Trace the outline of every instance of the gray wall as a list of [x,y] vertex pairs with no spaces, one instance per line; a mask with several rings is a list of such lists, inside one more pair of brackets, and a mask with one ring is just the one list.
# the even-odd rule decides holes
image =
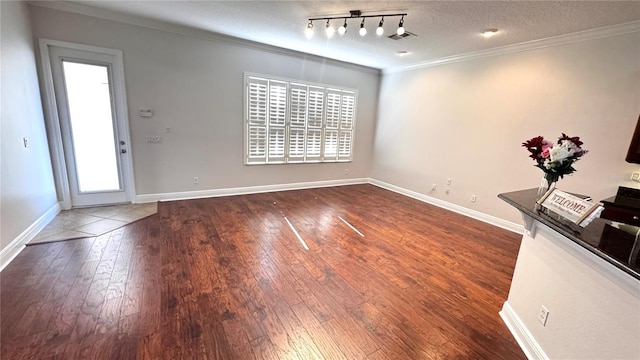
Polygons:
[[[0,249],[5,249],[9,243],[15,239],[49,209],[53,207],[57,202],[43,117],[29,17],[28,6],[23,2],[0,2],[1,22],[1,106],[0,127],[1,139],[0,146],[1,156],[0,209]],[[23,136],[28,139],[28,147],[23,147]]]
[[[372,177],[386,182],[520,224],[520,213],[495,197],[498,193],[537,187],[543,175],[521,146],[523,141],[539,135],[554,141],[564,132],[571,136],[580,136],[589,153],[574,165],[578,172],[559,181],[559,189],[590,195],[597,200],[614,195],[618,185],[635,185],[625,180],[639,167],[623,161],[640,111],[640,32],[515,53],[384,75],[381,85]],[[446,178],[452,178],[451,194],[445,195]],[[437,184],[437,191],[429,193],[432,183]],[[469,201],[474,193],[477,197],[476,204]]]
[[[178,34],[34,6],[32,10],[34,37],[66,41],[123,50],[136,188],[137,195],[226,188],[367,177],[370,171],[379,84],[379,72],[367,68],[340,65],[334,62],[323,62],[311,58]],[[249,72],[352,88],[359,91],[357,124],[353,162],[346,164],[315,164],[243,166],[243,76],[244,72]],[[140,118],[137,113],[139,108],[150,108],[155,112],[153,118]],[[162,144],[145,144],[145,136],[162,136]],[[191,184],[194,176],[199,177],[200,185]],[[171,127],[171,133],[165,133],[166,127]]]

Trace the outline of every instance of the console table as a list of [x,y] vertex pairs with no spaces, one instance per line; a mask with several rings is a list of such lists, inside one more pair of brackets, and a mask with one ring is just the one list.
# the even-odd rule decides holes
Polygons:
[[[522,213],[525,230],[515,268],[509,295],[500,314],[528,357],[532,359],[640,359],[640,264],[637,253],[638,245],[637,227],[603,219],[596,219],[584,229],[536,205],[537,188],[497,195]],[[542,307],[548,310],[548,318],[544,321]]]

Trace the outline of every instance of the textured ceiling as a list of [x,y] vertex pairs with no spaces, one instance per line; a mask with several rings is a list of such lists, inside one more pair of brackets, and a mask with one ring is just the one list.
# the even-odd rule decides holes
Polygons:
[[[440,58],[458,55],[598,28],[640,20],[640,1],[299,1],[74,1],[70,3],[84,5],[87,9],[99,8],[190,27],[380,69],[397,68]],[[372,13],[406,12],[405,28],[418,36],[397,41],[374,35],[379,19],[370,19],[366,24],[369,34],[365,37],[358,36],[359,20],[350,19],[347,33],[343,37],[336,33],[331,39],[327,39],[321,22],[316,22],[314,38],[307,39],[304,34],[307,18],[312,17],[348,15],[349,10],[360,9],[364,15]],[[385,36],[394,33],[399,19],[389,17],[385,22]],[[500,33],[487,40],[479,34],[485,28],[498,28]],[[405,56],[397,56],[398,51],[410,52]],[[334,27],[338,27],[341,21],[335,20]]]

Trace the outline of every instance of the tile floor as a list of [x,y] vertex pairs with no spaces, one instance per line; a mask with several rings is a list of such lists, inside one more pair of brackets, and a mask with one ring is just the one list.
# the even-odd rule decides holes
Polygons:
[[98,236],[138,220],[157,213],[157,203],[152,203],[118,205],[75,209],[62,211],[28,244],[44,243],[71,239]]

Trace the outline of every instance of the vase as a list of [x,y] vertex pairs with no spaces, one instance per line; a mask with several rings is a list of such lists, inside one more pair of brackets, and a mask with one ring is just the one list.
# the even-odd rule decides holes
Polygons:
[[553,175],[545,173],[542,178],[537,192],[537,199],[539,199],[543,197],[549,190],[555,188],[557,180],[557,179],[553,177]]

